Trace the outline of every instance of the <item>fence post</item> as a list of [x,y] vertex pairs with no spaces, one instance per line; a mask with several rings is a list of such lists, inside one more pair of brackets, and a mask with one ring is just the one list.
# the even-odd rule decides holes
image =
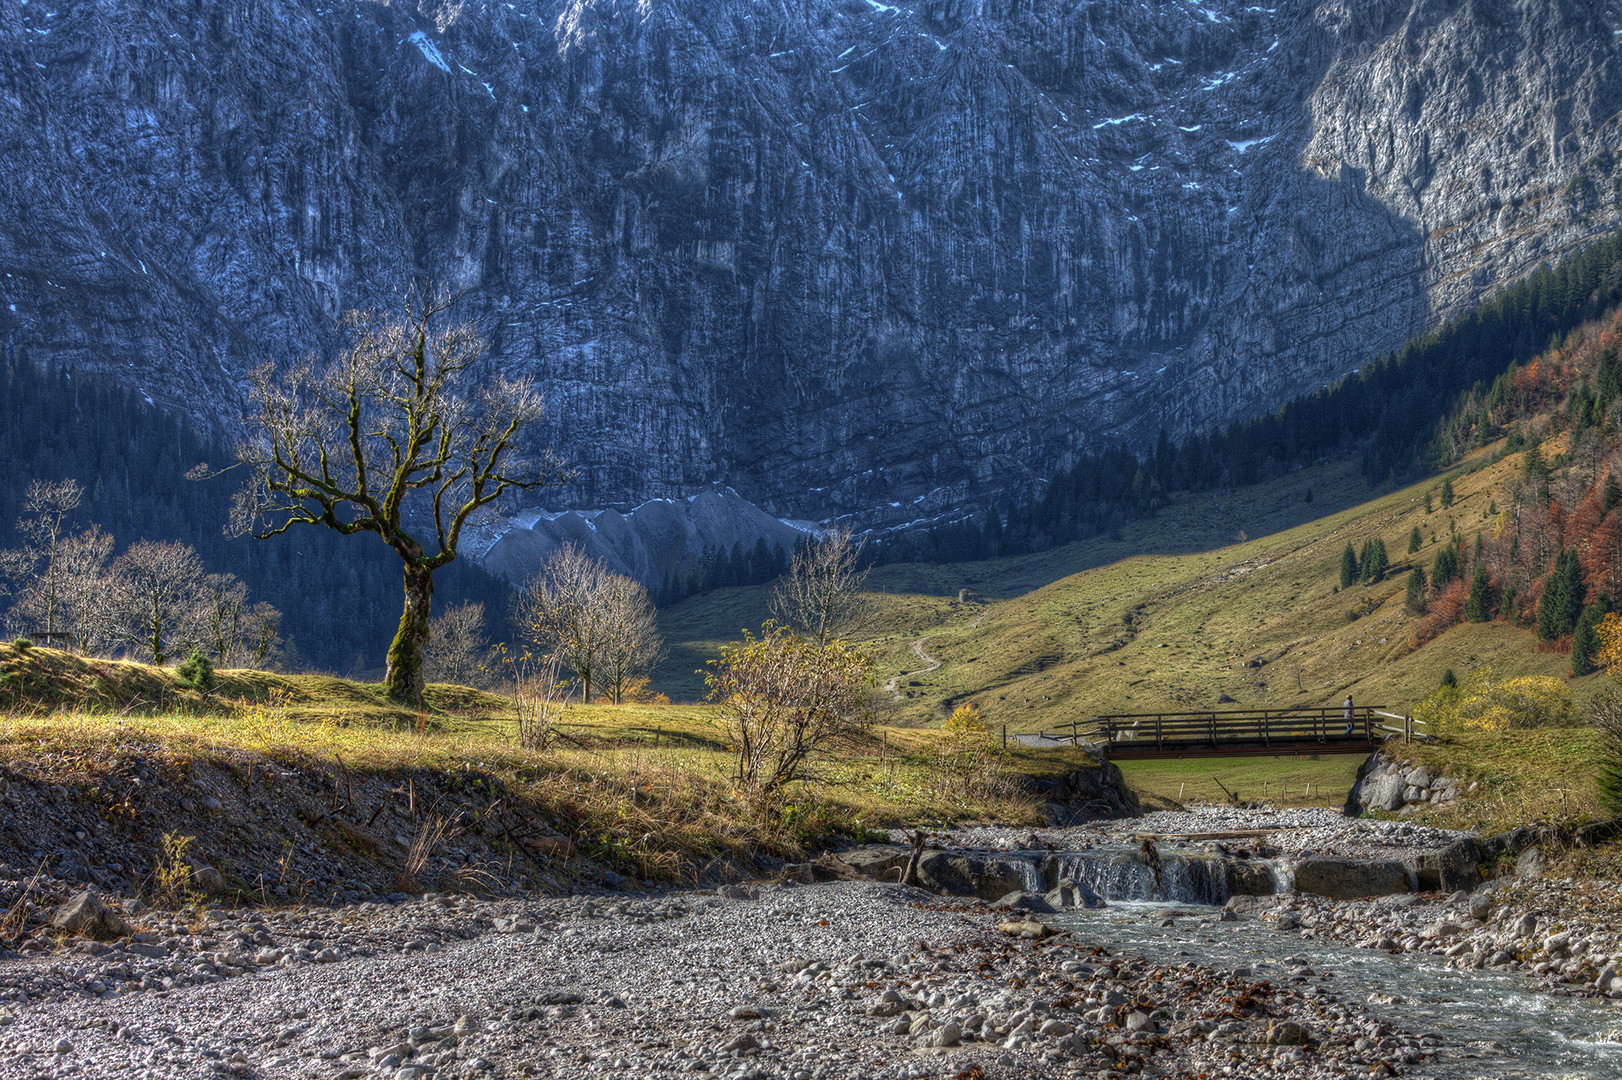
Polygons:
[[1004,752],[1006,752],[1007,744],[1007,731],[1005,722],[1002,726],[1002,748]]

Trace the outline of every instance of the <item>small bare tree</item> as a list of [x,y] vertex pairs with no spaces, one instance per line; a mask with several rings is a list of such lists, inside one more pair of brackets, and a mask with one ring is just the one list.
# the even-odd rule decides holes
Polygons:
[[816,542],[802,547],[794,553],[788,574],[780,580],[772,594],[771,607],[774,619],[821,646],[835,639],[849,637],[871,624],[873,611],[862,590],[870,571],[858,568],[864,542],[854,541],[850,528],[841,526],[829,532]]
[[61,559],[63,542],[67,537],[67,518],[81,504],[83,491],[76,481],[70,479],[56,482],[33,480],[24,496],[23,513],[16,527],[25,539],[24,549],[8,554],[5,560],[10,573],[22,581],[22,594],[17,611],[26,612],[34,621],[34,631],[54,645],[63,635],[63,567]]
[[203,583],[199,611],[203,644],[223,667],[261,667],[267,662],[279,643],[280,612],[268,603],[249,604],[247,586],[231,574],[206,574]]
[[232,574],[211,574],[204,576],[200,609],[204,644],[222,667],[239,667],[239,659],[243,651],[245,610],[248,603],[247,587]]
[[277,608],[266,602],[258,602],[249,610],[246,622],[245,644],[248,657],[248,666],[256,668],[266,667],[279,657],[282,643],[279,633],[283,615]]
[[186,544],[142,540],[133,545],[114,562],[111,573],[116,594],[122,600],[115,634],[133,651],[157,666],[188,651],[202,640],[201,614],[204,598],[204,570],[194,550]]
[[605,628],[598,666],[602,681],[615,704],[619,704],[627,684],[651,671],[664,657],[663,639],[658,630],[656,611],[646,587],[625,575],[608,574],[599,600],[604,609]]
[[68,538],[62,545],[60,556],[62,610],[70,644],[81,655],[101,655],[113,646],[115,616],[114,593],[109,584],[106,570],[114,549],[114,538],[95,525],[80,535]]
[[251,375],[255,430],[235,448],[237,461],[251,476],[234,505],[232,532],[265,538],[302,524],[321,525],[345,535],[372,532],[398,554],[404,565],[405,609],[387,657],[386,686],[392,699],[420,706],[424,687],[423,652],[430,637],[432,573],[455,559],[464,526],[505,492],[563,482],[568,474],[549,451],[521,459],[519,442],[543,417],[543,404],[529,385],[484,371],[485,343],[471,323],[446,323],[443,318],[458,298],[446,292],[408,295],[398,315],[351,311],[344,320],[350,344],[338,358],[324,367],[308,359],[282,374],[268,364]]
[[769,798],[800,776],[810,756],[825,749],[836,737],[859,730],[865,722],[863,703],[871,669],[870,660],[838,639],[820,645],[768,621],[758,639],[746,634],[743,642],[724,646],[705,677],[711,700],[717,702],[728,723],[729,735],[737,754],[736,778],[741,786]]
[[520,594],[517,619],[526,637],[544,652],[554,656],[581,681],[583,701],[589,701],[595,668],[607,635],[607,616],[601,601],[609,574],[602,564],[577,545],[567,542],[554,552]]
[[476,685],[483,681],[482,676],[491,648],[485,630],[485,609],[482,603],[467,602],[452,608],[434,620],[424,659],[425,678],[434,682]]

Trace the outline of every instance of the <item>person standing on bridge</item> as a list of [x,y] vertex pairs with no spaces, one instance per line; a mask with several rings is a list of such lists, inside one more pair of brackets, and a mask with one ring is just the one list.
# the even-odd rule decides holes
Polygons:
[[1351,736],[1354,732],[1354,707],[1352,697],[1348,696],[1345,700],[1344,705],[1344,717],[1346,724],[1344,735]]

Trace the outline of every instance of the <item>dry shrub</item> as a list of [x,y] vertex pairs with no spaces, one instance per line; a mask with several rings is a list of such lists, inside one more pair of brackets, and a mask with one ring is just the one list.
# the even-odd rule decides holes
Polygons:
[[627,680],[621,689],[620,700],[625,703],[649,705],[668,705],[672,702],[668,695],[662,692],[652,692],[649,677],[639,676]]
[[193,870],[187,853],[196,838],[175,833],[166,833],[161,837],[158,857],[154,868],[153,885],[155,897],[161,905],[180,906],[189,900],[192,891],[190,887]]
[[517,720],[518,741],[525,749],[538,752],[546,751],[552,743],[556,732],[554,726],[569,692],[570,684],[557,678],[558,664],[557,659],[550,659],[535,671],[520,672],[514,686],[513,699]]
[[450,820],[432,810],[425,818],[409,847],[405,864],[395,878],[398,892],[417,892],[421,878],[430,859],[439,846],[454,837],[457,833]]
[[1462,580],[1456,580],[1448,584],[1430,603],[1427,613],[1417,623],[1414,635],[1415,647],[1425,644],[1439,636],[1449,628],[1463,620],[1465,606],[1468,599],[1469,584]]
[[42,861],[33,874],[21,887],[13,901],[0,916],[0,943],[15,945],[27,929],[31,913],[42,896],[39,886],[42,879],[47,877],[46,864]]

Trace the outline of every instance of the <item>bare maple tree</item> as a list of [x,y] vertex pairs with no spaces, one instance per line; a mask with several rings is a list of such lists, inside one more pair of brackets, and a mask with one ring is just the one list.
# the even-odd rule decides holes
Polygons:
[[282,615],[274,606],[264,602],[249,604],[247,586],[232,574],[207,574],[203,581],[199,614],[203,643],[222,667],[259,667],[265,664],[280,643],[279,630]]
[[78,536],[70,537],[62,543],[59,559],[63,621],[70,645],[81,655],[101,655],[113,646],[115,609],[107,575],[107,566],[114,550],[114,538],[95,525]]
[[202,641],[202,611],[204,595],[204,569],[194,549],[185,544],[142,540],[132,545],[114,562],[110,572],[111,587],[119,601],[115,634],[131,650],[157,666],[185,653]]
[[492,650],[485,629],[485,609],[483,603],[469,602],[454,606],[433,620],[431,637],[426,647],[424,661],[425,678],[436,682],[476,686],[481,680]]
[[538,574],[525,586],[518,599],[517,620],[525,636],[540,649],[553,656],[581,681],[582,701],[589,701],[594,673],[607,633],[607,622],[601,600],[609,573],[603,564],[574,543],[564,543],[542,565]]
[[628,682],[646,674],[663,659],[665,652],[662,637],[658,631],[656,611],[645,586],[623,574],[608,574],[600,600],[606,617],[599,666],[602,683],[615,704],[619,704]]
[[566,542],[552,554],[520,595],[518,621],[529,641],[573,671],[581,684],[583,701],[589,701],[593,683],[600,685],[617,705],[628,683],[657,665],[664,652],[654,608],[646,588],[632,578],[612,571],[577,545]]
[[838,527],[794,553],[788,574],[774,588],[770,607],[775,620],[823,647],[831,641],[850,636],[870,625],[874,612],[862,590],[870,571],[858,568],[864,543],[854,540],[849,527]]
[[24,549],[6,553],[4,560],[8,573],[23,583],[15,611],[30,616],[33,622],[32,632],[52,643],[66,636],[63,626],[63,565],[61,559],[63,545],[67,537],[67,518],[81,505],[83,490],[75,480],[45,481],[35,479],[29,484],[23,500],[23,514],[16,527],[25,539]]
[[304,524],[324,526],[345,535],[375,533],[404,563],[404,610],[387,657],[386,687],[391,698],[420,707],[424,688],[423,652],[430,635],[432,574],[455,559],[464,528],[505,492],[564,482],[568,473],[550,451],[524,456],[520,441],[543,417],[543,403],[529,384],[492,373],[485,367],[485,343],[472,323],[451,321],[446,314],[458,298],[448,292],[409,294],[396,314],[351,311],[343,319],[349,345],[328,365],[306,360],[281,373],[268,365],[252,373],[253,433],[236,447],[236,461],[252,475],[233,506],[232,532],[265,538]]

